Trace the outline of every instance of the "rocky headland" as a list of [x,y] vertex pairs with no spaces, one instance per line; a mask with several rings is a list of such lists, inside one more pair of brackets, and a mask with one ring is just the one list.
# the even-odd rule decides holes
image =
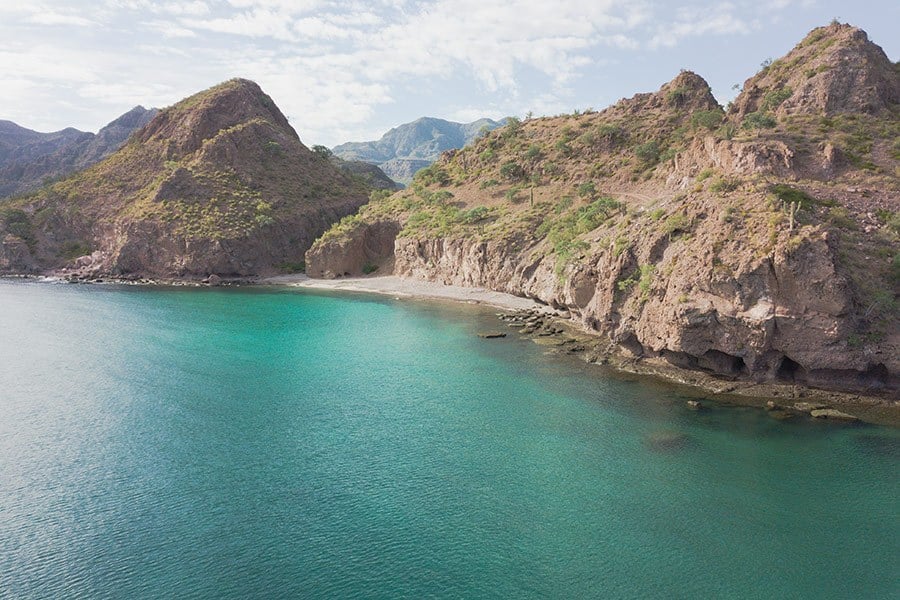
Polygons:
[[900,386],[900,250],[900,69],[858,28],[836,24],[814,30],[786,56],[767,65],[744,84],[742,92],[728,108],[719,106],[702,77],[684,71],[659,90],[621,101],[603,111],[511,122],[462,150],[445,153],[437,163],[419,172],[408,190],[379,197],[329,230],[306,254],[309,275],[330,278],[373,271],[461,286],[476,286],[530,298],[564,313],[577,328],[609,343],[623,361],[673,373],[697,373],[723,381],[769,386],[816,388],[862,395],[884,405],[896,405]]

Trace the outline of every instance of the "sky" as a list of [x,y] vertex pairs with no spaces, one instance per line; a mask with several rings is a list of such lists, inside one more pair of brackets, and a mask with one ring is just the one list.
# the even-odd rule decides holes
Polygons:
[[634,93],[654,91],[685,68],[705,77],[723,105],[737,94],[733,88],[757,71],[764,60],[785,54],[813,28],[835,19],[862,27],[893,61],[900,59],[900,3],[895,0],[750,0],[677,2],[644,0],[193,0],[178,2],[171,0],[0,0],[0,117],[42,132],[71,127],[93,132],[136,105],[163,107],[233,76],[253,79],[273,98],[307,145],[376,139],[390,128],[426,115],[464,122],[486,117],[553,115],[585,108],[600,109]]

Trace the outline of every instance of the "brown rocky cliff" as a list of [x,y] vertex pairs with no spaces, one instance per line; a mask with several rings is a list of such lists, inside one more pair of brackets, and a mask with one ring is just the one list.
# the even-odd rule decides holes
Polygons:
[[[900,382],[900,332],[897,308],[900,286],[897,221],[900,217],[900,162],[890,149],[899,134],[891,90],[897,85],[897,72],[872,59],[875,75],[860,73],[849,56],[877,55],[866,38],[845,27],[829,27],[830,81],[876,81],[870,88],[841,104],[829,96],[800,95],[779,113],[773,103],[770,125],[744,127],[744,117],[758,109],[748,91],[728,116],[716,104],[702,78],[685,72],[653,94],[638,94],[603,111],[515,123],[424,170],[409,189],[364,207],[358,216],[329,232],[307,252],[308,271],[317,277],[357,273],[374,255],[359,251],[363,239],[368,247],[393,245],[393,254],[375,256],[398,275],[466,286],[479,286],[533,298],[571,314],[584,328],[611,339],[632,355],[734,379],[793,382],[896,396]],[[782,68],[783,81],[792,83],[808,69],[796,60],[797,72]],[[767,80],[756,79],[762,97],[769,93]],[[402,225],[399,235],[381,228],[387,223]]]

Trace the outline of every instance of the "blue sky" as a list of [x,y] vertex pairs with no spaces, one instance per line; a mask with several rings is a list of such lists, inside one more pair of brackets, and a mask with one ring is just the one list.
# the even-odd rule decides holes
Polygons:
[[753,74],[765,58],[782,56],[812,28],[837,18],[865,29],[894,62],[900,58],[900,3],[895,1],[753,0],[674,2],[647,0],[414,0],[196,0],[186,1],[115,0],[14,2],[0,2],[0,117],[43,132],[71,126],[93,131],[136,104],[162,107],[234,75],[256,80],[275,100],[307,145],[375,139],[392,126],[426,115],[464,121],[487,117],[557,114],[590,107],[598,109],[635,93],[655,90],[685,67],[707,78],[721,103],[733,98],[732,86]]

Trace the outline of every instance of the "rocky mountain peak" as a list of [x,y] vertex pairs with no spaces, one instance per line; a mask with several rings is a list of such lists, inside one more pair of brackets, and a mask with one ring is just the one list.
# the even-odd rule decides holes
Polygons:
[[881,48],[870,41],[865,31],[846,24],[833,23],[813,30],[785,56],[764,66],[762,70],[745,82],[742,92],[734,102],[731,111],[740,117],[757,111],[771,111],[780,116],[795,114],[820,114],[855,113],[876,114],[895,108],[900,101],[900,73]]
[[674,79],[664,85],[656,92],[638,94],[628,99],[624,99],[611,108],[611,112],[643,113],[654,110],[669,110],[674,109],[689,112],[717,109],[719,105],[713,95],[710,87],[704,78],[690,71],[684,71],[680,72]]
[[152,117],[159,111],[156,109],[146,109],[145,107],[138,105],[128,111],[109,123],[103,129],[114,127],[126,127],[132,129],[142,126],[149,120],[148,115]]
[[137,136],[140,142],[155,140],[166,140],[174,157],[197,151],[205,140],[213,138],[221,131],[253,121],[265,121],[299,141],[298,136],[271,98],[254,82],[245,79],[235,78],[193,95],[161,111]]

